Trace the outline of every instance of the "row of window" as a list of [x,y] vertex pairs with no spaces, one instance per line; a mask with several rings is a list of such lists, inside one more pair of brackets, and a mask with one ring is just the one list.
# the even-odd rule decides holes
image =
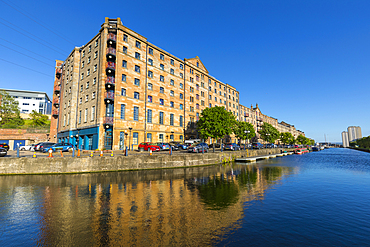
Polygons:
[[[95,42],[95,49],[97,47],[99,43],[99,39],[98,38]],[[89,45],[88,48],[88,53],[90,53],[92,49],[92,45]],[[81,57],[82,55],[82,58],[85,57],[85,50],[83,50],[82,53]]]
[[[94,59],[96,59],[98,55],[98,51],[95,51],[94,55]],[[90,64],[91,60],[91,56],[89,56],[87,60],[87,64]],[[81,64],[81,68],[84,68],[85,64],[85,61],[82,61]],[[70,67],[73,69],[72,67],[74,66]],[[67,72],[69,72],[68,70]],[[68,76],[68,73],[67,74]]]
[[[135,106],[134,105],[133,114],[133,120],[135,121],[139,121],[139,107]],[[126,116],[126,106],[125,104],[121,104],[121,106],[120,119],[125,120]],[[147,123],[153,123],[153,110],[149,109],[147,109]],[[158,124],[165,124],[165,113],[161,111],[159,113]],[[169,125],[174,126],[175,117],[173,113],[169,114]],[[179,126],[182,127],[183,127],[183,117],[181,114],[179,117]]]
[[[153,72],[149,70],[148,72],[148,76],[149,78],[153,78],[154,77],[154,73]],[[135,72],[141,73],[140,72],[141,70],[139,65],[135,65]],[[127,62],[128,61],[124,60],[122,62],[122,67],[127,68]],[[162,75],[160,75],[160,81],[164,82],[164,76]],[[160,69],[164,71],[164,64],[160,64]],[[153,65],[153,61],[154,60],[150,59],[148,60],[150,65]],[[174,69],[171,68],[170,70],[170,74],[174,75]],[[141,54],[137,53],[135,55],[136,58],[140,59],[140,55]],[[194,82],[193,78],[191,76],[189,81]],[[183,74],[181,73],[180,72],[180,77],[183,78]],[[212,91],[212,89],[210,85],[209,87],[209,91]],[[197,74],[197,81],[199,81],[199,77]],[[226,87],[224,85],[224,91],[226,91]],[[217,91],[218,90],[214,89],[214,92],[217,93]],[[235,95],[235,91],[232,91],[233,95]],[[202,83],[202,87],[204,87],[204,83]],[[198,90],[199,86],[197,83],[197,88]],[[221,83],[219,86],[220,90],[221,88]],[[224,93],[224,97],[226,97],[226,93]],[[238,93],[236,93],[236,97],[238,97]],[[211,83],[211,81],[209,78],[209,83]],[[215,87],[216,86],[216,82],[214,82]],[[231,93],[231,91],[229,88],[229,93]],[[230,95],[229,94],[229,99],[231,99]],[[233,99],[235,102],[234,96]],[[221,92],[219,92],[220,94],[221,96]]]
[[[37,97],[33,98],[36,100],[43,100],[43,98]],[[32,97],[20,97],[23,99],[32,99]],[[11,96],[14,98],[18,98],[18,96]]]
[[[96,72],[97,70],[97,64],[95,64],[93,68],[93,72]],[[86,73],[86,76],[90,76],[90,69],[88,69]],[[85,79],[84,78],[84,73],[81,73],[81,80]]]
[[[140,66],[136,65],[135,66],[135,71],[139,73],[140,73]],[[124,74],[122,74],[122,81],[126,82],[127,78],[128,77]],[[149,78],[153,78],[153,73],[152,71],[148,71],[148,76]],[[140,80],[136,78],[135,79],[135,85],[140,86]],[[164,76],[162,75],[160,75],[160,81],[163,82],[164,82]],[[123,66],[127,68],[127,63],[124,59],[123,62]],[[148,85],[148,89],[152,90],[152,85],[150,82]],[[170,85],[174,85],[174,80],[172,79],[170,79]],[[194,88],[192,87],[190,87],[190,92],[194,92]],[[183,88],[183,84],[181,82],[180,84],[180,88]],[[217,90],[215,88],[213,92],[217,94]],[[221,91],[220,90],[219,93],[221,97],[222,95]],[[235,101],[235,97],[232,97],[232,100]],[[197,85],[197,90],[199,90],[199,85]],[[209,87],[209,90],[212,91],[212,89],[213,88]],[[202,95],[204,98],[204,94],[202,91]],[[226,93],[224,93],[224,97],[226,97]],[[231,97],[229,94],[229,98],[231,101]],[[217,99],[215,96],[215,101],[217,101]],[[222,103],[221,99],[220,98],[220,103]],[[238,99],[236,99],[236,102],[238,102]],[[239,94],[236,94],[236,98],[237,96]],[[211,96],[209,96],[210,98],[211,100]],[[225,103],[223,104],[226,104],[226,100]],[[150,89],[149,87],[150,84]]]
[[[64,97],[67,97],[67,94],[71,94],[72,89],[71,88],[70,86],[69,88],[65,90],[65,94]],[[96,76],[93,80],[93,85],[95,85],[97,80],[96,81]],[[86,89],[90,88],[89,87],[89,82],[86,82]],[[80,90],[82,93],[83,89],[83,85],[81,85]]]
[[[94,121],[95,119],[95,106],[92,106],[91,108],[91,112],[90,121]],[[88,120],[88,108],[85,108],[84,113],[84,122],[86,123]],[[80,110],[79,113],[78,124],[81,124],[82,118],[82,110]]]
[[[70,113],[63,115],[63,126],[68,126],[70,124],[71,118]],[[94,121],[95,119],[95,106],[92,106],[91,109],[90,121]],[[88,112],[88,108],[85,108],[84,113],[84,122],[86,123],[88,121],[88,117],[89,113]],[[80,124],[82,123],[82,110],[79,111],[78,124]]]
[[[135,47],[141,49],[141,42],[137,40],[135,42]],[[153,56],[154,55],[154,51],[153,48],[149,47],[148,52],[149,54]],[[124,42],[128,42],[128,35],[126,34],[123,35],[123,40]],[[164,54],[160,53],[160,59],[164,61],[165,59],[165,58]],[[174,59],[170,59],[170,64],[174,66]],[[125,54],[126,52],[127,54],[127,47],[124,46],[123,49]],[[180,63],[179,67],[181,68],[179,69],[183,69],[183,64]]]

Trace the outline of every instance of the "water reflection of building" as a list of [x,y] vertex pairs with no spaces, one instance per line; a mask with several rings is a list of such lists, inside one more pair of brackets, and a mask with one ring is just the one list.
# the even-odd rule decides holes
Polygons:
[[285,175],[291,172],[288,168],[276,167],[238,166],[213,166],[200,168],[157,171],[116,173],[63,176],[58,177],[52,186],[44,190],[44,204],[40,211],[42,230],[39,243],[47,245],[52,245],[56,243],[94,245],[170,245],[185,244],[208,245],[212,243],[229,230],[240,228],[240,221],[244,216],[244,202],[264,199],[265,191],[269,189],[272,184],[276,184]]

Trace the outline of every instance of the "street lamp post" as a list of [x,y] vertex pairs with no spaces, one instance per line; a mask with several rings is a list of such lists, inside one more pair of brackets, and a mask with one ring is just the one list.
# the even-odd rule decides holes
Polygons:
[[75,149],[73,143],[73,139],[72,139],[73,137],[73,135],[70,135],[71,140],[72,138],[71,142],[72,146],[72,157],[74,157],[75,153]]
[[128,156],[128,150],[126,149],[128,149],[126,145],[126,141],[127,137],[128,134],[125,132],[124,147],[125,145],[125,156]]
[[[249,130],[245,130],[244,133],[245,133],[247,137],[246,140],[248,140],[248,134],[251,132]],[[245,152],[246,147],[246,143],[245,141],[244,150]]]
[[129,127],[130,134],[129,139],[129,150],[131,150],[130,144],[131,146],[131,133],[132,127]]
[[78,151],[79,147],[79,136],[80,135],[76,134],[76,143],[77,145],[76,146]]

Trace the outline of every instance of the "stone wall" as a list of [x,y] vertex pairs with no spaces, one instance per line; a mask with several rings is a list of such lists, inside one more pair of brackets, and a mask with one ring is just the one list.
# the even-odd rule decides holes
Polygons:
[[9,140],[10,151],[11,150],[13,150],[14,140],[26,140],[26,145],[33,143],[36,143],[44,141],[48,141],[48,133],[38,133],[37,130],[31,133],[26,130],[28,129],[0,129],[0,140]]
[[111,171],[139,170],[188,167],[209,165],[222,163],[225,160],[232,160],[238,157],[257,156],[269,154],[280,153],[282,149],[264,149],[260,150],[254,150],[231,152],[196,154],[178,154],[174,155],[162,154],[150,156],[146,155],[117,156],[113,157],[96,157],[66,158],[0,158],[0,175],[15,174],[49,174],[72,173],[102,172]]

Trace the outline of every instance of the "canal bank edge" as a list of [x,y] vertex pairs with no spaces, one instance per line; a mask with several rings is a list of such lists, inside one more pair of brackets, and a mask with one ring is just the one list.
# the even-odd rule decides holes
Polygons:
[[134,155],[126,156],[104,157],[54,158],[41,157],[39,158],[4,158],[0,159],[0,175],[28,175],[81,173],[106,172],[138,170],[163,169],[181,168],[212,165],[232,161],[236,158],[247,157],[248,151],[248,157],[257,156],[280,153],[283,149],[262,149],[260,150],[255,150],[228,152],[191,154],[177,154],[175,155],[161,154],[149,156],[150,155]]

